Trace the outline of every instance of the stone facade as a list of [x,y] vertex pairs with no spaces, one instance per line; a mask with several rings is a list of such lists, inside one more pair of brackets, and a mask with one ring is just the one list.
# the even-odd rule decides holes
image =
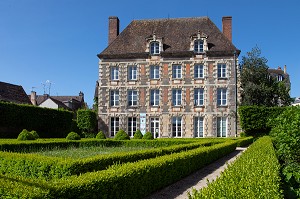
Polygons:
[[[239,76],[237,66],[237,57],[235,53],[212,54],[202,53],[189,56],[178,57],[174,56],[150,55],[144,58],[144,56],[129,58],[117,57],[115,58],[99,56],[99,80],[98,101],[99,129],[106,133],[108,137],[113,137],[118,129],[123,129],[132,136],[134,130],[141,129],[143,133],[149,131],[156,137],[182,137],[186,138],[199,137],[232,137],[237,136],[236,115],[236,103],[240,93],[236,93],[236,81]],[[137,91],[137,105],[128,106],[128,91]],[[203,89],[203,104],[199,105],[195,105],[195,89]],[[159,104],[154,106],[151,101],[151,90],[158,90],[159,98]],[[195,65],[203,65],[203,76],[200,78],[195,78]],[[151,78],[151,66],[157,66],[159,69],[159,78]],[[130,81],[129,74],[129,67],[136,66],[136,79]],[[222,98],[226,104],[218,104],[220,93],[218,96],[218,89],[224,89],[226,92]],[[173,79],[174,65],[179,66],[181,76]],[[112,68],[118,68],[118,79],[112,78]],[[220,72],[219,63],[225,66],[223,77],[218,77]],[[180,103],[176,105],[173,104],[175,97],[181,98]],[[141,123],[141,117],[146,114],[146,121]],[[173,95],[176,88],[180,91],[177,96]],[[111,94],[117,90],[117,97]],[[112,101],[116,99],[117,103],[112,105]],[[145,51],[150,52],[146,46]],[[144,124],[146,129],[142,129]]]

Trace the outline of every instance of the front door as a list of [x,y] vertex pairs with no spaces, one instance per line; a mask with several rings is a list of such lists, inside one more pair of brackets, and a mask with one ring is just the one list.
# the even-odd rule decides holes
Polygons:
[[150,118],[150,130],[154,138],[158,138],[160,134],[159,119],[158,117],[153,117],[155,118]]

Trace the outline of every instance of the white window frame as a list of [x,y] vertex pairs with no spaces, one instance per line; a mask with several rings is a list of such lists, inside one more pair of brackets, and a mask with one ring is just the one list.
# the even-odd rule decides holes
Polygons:
[[130,65],[132,66],[128,66],[128,80],[132,80],[130,81],[135,80],[137,80],[138,73],[137,75],[138,71],[137,73],[137,66],[135,65]]
[[128,106],[137,106],[138,91],[136,90],[130,90],[126,91],[128,92]]
[[282,75],[278,75],[277,77],[277,81],[283,81],[283,76]]
[[202,39],[198,39],[194,41],[194,52],[199,53],[205,52],[204,51],[204,41]]
[[180,116],[174,116],[176,117],[172,117],[172,137],[182,137],[182,126],[183,128],[182,117]]
[[116,81],[119,80],[119,67],[117,66],[112,66],[111,69],[111,79],[112,81]]
[[175,79],[181,79],[182,77],[182,65],[172,65],[172,78]]
[[150,79],[159,79],[160,77],[159,70],[159,66],[157,65],[151,65],[150,68]]
[[136,132],[137,128],[137,118],[135,117],[128,117],[127,122],[127,131],[129,136],[132,137],[133,137],[135,132]]
[[114,137],[119,130],[120,128],[119,124],[120,126],[120,118],[118,117],[111,117],[110,120],[110,133],[111,137]]
[[194,106],[203,106],[204,104],[204,89],[202,88],[194,88]]
[[217,137],[227,137],[227,118],[225,117],[217,117]]
[[218,88],[217,91],[217,105],[220,106],[227,106],[227,89],[225,88]]
[[195,79],[204,78],[204,65],[202,64],[195,64],[194,67],[194,77]]
[[194,118],[194,137],[204,137],[204,118],[202,117],[197,117],[199,116],[195,117]]
[[[152,134],[154,138],[159,138],[160,136],[160,124],[159,117],[151,117],[150,120],[150,131]],[[158,126],[158,132],[155,131]]]
[[160,93],[159,89],[151,89],[150,92],[150,106],[159,106],[160,97]]
[[172,105],[175,106],[181,106],[182,104],[182,89],[172,89]]
[[226,64],[224,63],[219,63],[217,66],[217,72],[218,78],[227,78],[227,73],[226,75],[227,71]]
[[121,105],[120,104],[119,100],[120,100],[119,90],[110,90],[110,106],[112,107]]
[[160,54],[160,49],[159,45],[160,45],[158,41],[154,41],[150,42],[150,54],[152,55],[156,55]]

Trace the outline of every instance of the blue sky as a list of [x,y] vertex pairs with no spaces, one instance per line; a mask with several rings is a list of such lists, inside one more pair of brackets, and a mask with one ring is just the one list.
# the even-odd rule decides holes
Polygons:
[[[51,83],[50,95],[78,95],[80,91],[84,92],[86,101],[90,107],[93,103],[94,92],[98,73],[98,59],[96,55],[106,48],[108,36],[108,16],[118,16],[120,20],[120,27],[122,31],[133,19],[145,19],[207,16],[221,29],[222,25],[221,20],[223,16],[233,16],[233,44],[242,51],[240,58],[257,45],[262,50],[262,56],[266,57],[270,68],[287,65],[287,71],[290,75],[292,86],[291,93],[292,97],[300,96],[300,38],[299,34],[300,30],[300,1],[296,0],[283,1],[277,0],[266,0],[262,1],[256,0],[247,1],[235,0],[217,0],[203,1],[195,0],[183,1],[175,0],[171,1],[155,0],[150,1],[138,0],[118,0],[110,1],[87,0],[0,0],[0,81],[21,85],[28,94],[34,89],[39,95],[44,93],[44,85],[48,79]],[[50,88],[45,88],[47,94]]]

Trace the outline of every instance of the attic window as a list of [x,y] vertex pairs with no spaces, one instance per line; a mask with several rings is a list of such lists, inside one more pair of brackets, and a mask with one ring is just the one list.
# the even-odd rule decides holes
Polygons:
[[154,54],[152,55],[159,54],[160,53],[159,46],[159,42],[155,41],[154,41],[150,43],[150,54]]
[[204,44],[203,40],[199,39],[200,40],[195,40],[194,43],[194,50],[197,54],[198,53],[204,52]]
[[197,34],[192,35],[190,39],[191,39],[190,42],[191,40],[190,46],[190,50],[195,52],[196,53],[203,53],[208,50],[207,40],[208,36],[204,33],[199,30]]

